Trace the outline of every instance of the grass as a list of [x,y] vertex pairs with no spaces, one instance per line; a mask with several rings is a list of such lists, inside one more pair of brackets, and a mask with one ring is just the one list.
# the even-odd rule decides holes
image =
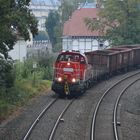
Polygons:
[[35,83],[31,80],[23,79],[15,82],[15,86],[9,89],[1,89],[0,92],[0,122],[4,119],[8,117],[16,108],[23,105],[30,99],[34,97],[39,94],[40,94],[44,91],[48,90],[50,88],[51,84],[51,82],[46,80],[41,80],[35,81]]

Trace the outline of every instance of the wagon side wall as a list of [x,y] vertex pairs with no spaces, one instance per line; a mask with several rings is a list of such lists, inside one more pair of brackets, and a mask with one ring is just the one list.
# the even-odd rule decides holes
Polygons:
[[132,49],[124,48],[110,48],[112,49],[108,49],[114,51],[114,52],[118,52],[117,59],[117,68],[118,66],[117,70],[121,70],[127,68],[133,64],[133,54]]
[[140,65],[140,57],[139,59],[140,55],[140,48],[135,50],[134,51],[134,66],[136,66]]
[[87,56],[88,62],[92,65],[92,69],[94,77],[94,79],[98,79],[100,77],[104,76],[104,75],[109,73],[111,69],[110,68],[111,57],[107,55],[97,54],[93,53],[95,54],[88,54]]

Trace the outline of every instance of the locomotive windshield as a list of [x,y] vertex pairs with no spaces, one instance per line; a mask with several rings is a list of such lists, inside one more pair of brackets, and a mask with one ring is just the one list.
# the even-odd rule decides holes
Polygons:
[[85,63],[85,58],[82,56],[78,54],[62,54],[58,56],[57,61],[69,61],[78,62]]

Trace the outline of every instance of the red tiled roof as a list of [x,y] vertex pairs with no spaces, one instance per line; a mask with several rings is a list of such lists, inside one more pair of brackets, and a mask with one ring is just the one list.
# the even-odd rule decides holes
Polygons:
[[71,17],[71,19],[70,19],[64,23],[63,34],[63,36],[99,36],[99,32],[97,31],[92,31],[88,30],[88,28],[86,26],[84,21],[85,17],[93,18],[97,18],[98,17],[97,15],[98,9],[96,8],[82,8],[80,9],[76,9],[78,10],[74,11]]

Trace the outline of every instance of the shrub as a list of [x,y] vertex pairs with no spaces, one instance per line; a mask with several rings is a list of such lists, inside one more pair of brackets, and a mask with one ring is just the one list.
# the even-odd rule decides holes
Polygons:
[[13,69],[13,65],[11,60],[6,60],[2,58],[0,58],[0,86],[3,87],[9,88],[13,86],[14,84],[15,78],[15,74]]

